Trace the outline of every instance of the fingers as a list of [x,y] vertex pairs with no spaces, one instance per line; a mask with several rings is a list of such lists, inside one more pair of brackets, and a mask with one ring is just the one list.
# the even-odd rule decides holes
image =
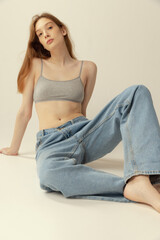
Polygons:
[[4,149],[0,149],[0,153],[7,155],[14,155],[12,156],[18,155],[18,152],[13,151],[11,148],[2,148]]

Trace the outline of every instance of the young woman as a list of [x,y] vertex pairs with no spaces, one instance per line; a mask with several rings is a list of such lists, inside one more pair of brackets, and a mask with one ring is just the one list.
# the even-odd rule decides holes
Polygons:
[[[86,109],[94,89],[97,71],[97,67],[95,63],[91,61],[80,61],[74,56],[67,26],[54,16],[48,13],[34,16],[30,26],[30,37],[27,50],[24,61],[18,76],[18,91],[23,94],[22,104],[17,115],[13,138],[10,147],[2,148],[0,152],[9,155],[17,155],[24,132],[32,114],[32,106],[34,100],[39,122],[39,130],[36,136],[36,157],[37,171],[40,182],[40,187],[48,192],[60,192],[67,198],[82,198],[124,202],[136,202],[148,204],[160,213],[160,129],[157,117],[154,109],[150,92],[144,85],[134,85],[127,88],[113,99],[90,121],[86,116]],[[124,163],[124,178],[105,172],[96,170],[84,164],[100,158],[113,150],[122,139],[123,141],[125,162]]]

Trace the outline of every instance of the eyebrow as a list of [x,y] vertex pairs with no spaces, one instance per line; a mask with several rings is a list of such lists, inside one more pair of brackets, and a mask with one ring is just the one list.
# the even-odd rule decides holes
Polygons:
[[[50,23],[54,23],[53,22],[49,22],[44,25],[44,26]],[[37,31],[36,29],[36,32],[40,30],[39,28]]]

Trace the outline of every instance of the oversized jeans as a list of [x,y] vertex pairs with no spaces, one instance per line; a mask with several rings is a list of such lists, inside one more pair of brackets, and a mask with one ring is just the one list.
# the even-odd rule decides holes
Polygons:
[[[124,197],[123,192],[128,179],[136,175],[148,175],[152,184],[160,183],[160,126],[154,108],[150,91],[143,85],[133,85],[127,88],[114,98],[91,120],[83,116],[77,117],[56,128],[43,129],[38,131],[36,137],[37,141],[35,146],[36,152],[36,161],[37,171],[40,183],[40,187],[48,192],[60,192],[65,198],[80,198],[101,200],[125,202],[135,202]],[[84,164],[98,159],[111,152],[118,144],[122,140],[123,144],[124,156],[124,178],[104,171],[96,170]]]

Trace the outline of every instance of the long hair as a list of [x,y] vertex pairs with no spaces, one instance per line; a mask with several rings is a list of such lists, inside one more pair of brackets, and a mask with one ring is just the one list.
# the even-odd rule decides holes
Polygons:
[[51,14],[47,12],[45,12],[39,15],[34,15],[32,18],[32,20],[30,26],[30,34],[27,48],[23,63],[22,64],[22,65],[17,78],[17,92],[22,93],[23,93],[25,85],[26,80],[29,73],[31,69],[32,65],[32,59],[36,57],[37,58],[41,58],[46,59],[50,57],[51,57],[51,55],[49,51],[45,49],[41,43],[40,43],[38,38],[35,32],[35,26],[38,20],[43,17],[47,18],[51,20],[60,28],[63,26],[64,26],[67,32],[67,33],[64,37],[65,42],[70,55],[72,58],[77,59],[73,52],[73,43],[71,39],[68,27],[56,17]]

